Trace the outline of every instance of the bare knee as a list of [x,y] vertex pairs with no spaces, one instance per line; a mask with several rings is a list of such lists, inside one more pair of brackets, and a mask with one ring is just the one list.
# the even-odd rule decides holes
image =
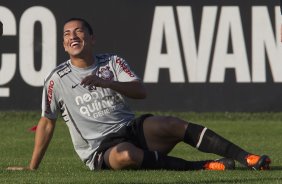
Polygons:
[[137,160],[134,156],[134,155],[131,150],[123,150],[119,152],[118,152],[116,156],[116,160],[120,165],[127,166],[134,166],[137,161]]
[[115,170],[122,169],[137,168],[140,166],[143,159],[143,151],[140,149],[129,143],[122,143],[106,151],[104,158],[105,161],[107,165],[111,168]]

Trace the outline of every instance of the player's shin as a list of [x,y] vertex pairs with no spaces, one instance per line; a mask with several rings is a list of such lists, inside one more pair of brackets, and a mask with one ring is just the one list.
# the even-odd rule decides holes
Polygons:
[[236,145],[217,134],[211,130],[204,127],[200,125],[189,123],[185,133],[184,139],[183,141],[188,144],[192,146],[197,148],[199,150],[208,153],[213,153],[227,158],[231,158],[238,161],[246,166],[246,162],[245,158],[249,153],[244,150]]

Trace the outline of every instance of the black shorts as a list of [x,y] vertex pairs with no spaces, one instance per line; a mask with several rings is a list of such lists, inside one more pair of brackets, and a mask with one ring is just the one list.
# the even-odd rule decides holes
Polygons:
[[147,144],[144,135],[143,128],[143,124],[144,120],[148,117],[153,116],[152,114],[144,114],[139,117],[134,119],[130,122],[128,126],[127,126],[122,127],[118,132],[108,134],[102,141],[98,149],[97,150],[96,158],[94,160],[95,168],[100,169],[107,169],[107,166],[104,164],[102,155],[110,148],[120,143],[125,142],[129,142],[140,148],[144,150],[148,150]]

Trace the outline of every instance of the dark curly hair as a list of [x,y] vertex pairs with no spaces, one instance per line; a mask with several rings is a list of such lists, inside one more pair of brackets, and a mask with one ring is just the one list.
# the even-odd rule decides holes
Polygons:
[[90,35],[93,35],[93,30],[91,26],[85,19],[81,18],[74,17],[72,18],[71,18],[65,21],[64,25],[69,22],[74,21],[81,21],[83,24],[87,29]]

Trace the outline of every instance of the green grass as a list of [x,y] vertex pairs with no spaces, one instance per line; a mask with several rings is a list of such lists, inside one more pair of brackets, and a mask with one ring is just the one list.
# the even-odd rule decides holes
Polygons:
[[[259,154],[267,153],[272,159],[272,170],[268,171],[249,171],[236,162],[237,169],[233,171],[215,172],[217,171],[188,171],[184,172],[174,171],[101,171],[97,172],[89,171],[79,159],[73,149],[68,130],[61,119],[58,120],[54,136],[51,142],[48,150],[40,166],[40,169],[36,171],[8,171],[4,169],[9,166],[27,166],[31,157],[33,146],[34,133],[27,130],[35,124],[40,117],[40,112],[0,112],[0,172],[0,184],[9,183],[48,183],[52,184],[61,183],[95,183],[104,184],[121,183],[128,184],[132,183],[137,184],[152,183],[156,184],[183,183],[199,184],[206,183],[218,184],[225,183],[282,183],[282,113],[193,113],[155,112],[155,114],[176,116],[186,120],[190,120],[207,126],[230,140],[251,152]],[[202,153],[182,143],[176,146],[171,155],[178,156],[190,160],[212,159],[219,158],[215,155]]]

